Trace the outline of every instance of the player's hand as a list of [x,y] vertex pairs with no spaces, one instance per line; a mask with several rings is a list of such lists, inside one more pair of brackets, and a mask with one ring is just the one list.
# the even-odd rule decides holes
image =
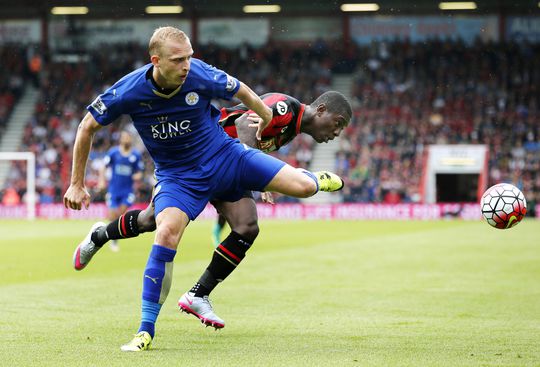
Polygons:
[[247,126],[252,127],[258,127],[258,125],[262,120],[259,115],[256,115],[258,114],[251,112],[253,113],[249,113],[246,119],[252,122]]
[[264,203],[274,204],[275,203],[274,201],[273,194],[270,192],[261,192],[261,198]]
[[[247,126],[252,127],[257,127],[257,129],[256,136],[257,140],[261,140],[262,134],[264,130],[270,123],[273,117],[273,113],[271,108],[267,107],[266,111],[265,116],[260,116],[256,114],[250,114],[247,119],[253,122]],[[253,119],[249,117],[253,115],[258,118],[257,120],[254,116]]]
[[248,121],[250,121],[250,124],[249,122],[248,127],[254,128],[254,127],[258,128],[257,132],[256,133],[256,138],[257,140],[261,140],[261,136],[259,132],[259,126],[263,123],[263,119],[258,115],[255,113],[250,113],[247,118]]
[[85,209],[88,209],[90,202],[90,195],[87,190],[84,186],[78,186],[70,185],[65,194],[63,199],[65,207],[69,209],[81,210],[84,204]]

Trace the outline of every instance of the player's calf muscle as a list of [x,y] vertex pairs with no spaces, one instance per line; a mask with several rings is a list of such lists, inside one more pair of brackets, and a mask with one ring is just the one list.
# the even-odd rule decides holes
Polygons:
[[138,216],[137,221],[139,231],[139,235],[140,233],[151,232],[155,230],[156,230],[156,223],[153,208],[150,207],[140,212]]

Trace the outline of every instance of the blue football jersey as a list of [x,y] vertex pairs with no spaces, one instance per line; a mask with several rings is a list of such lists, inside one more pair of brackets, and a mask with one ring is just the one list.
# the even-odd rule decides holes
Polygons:
[[131,193],[133,190],[133,175],[138,172],[143,171],[144,167],[141,155],[137,150],[133,150],[127,155],[122,154],[119,147],[112,147],[107,153],[104,159],[105,165],[110,168],[111,172],[108,188],[108,192],[114,195],[118,195]]
[[100,125],[108,125],[123,114],[128,114],[155,163],[156,169],[162,172],[180,172],[187,168],[199,166],[215,155],[226,145],[236,143],[233,139],[227,136],[218,122],[220,111],[210,103],[213,98],[230,99],[235,95],[240,86],[240,82],[224,72],[193,57],[190,70],[184,84],[169,94],[164,94],[157,89],[152,82],[151,76],[153,68],[153,64],[148,64],[126,75],[94,100],[87,108]]

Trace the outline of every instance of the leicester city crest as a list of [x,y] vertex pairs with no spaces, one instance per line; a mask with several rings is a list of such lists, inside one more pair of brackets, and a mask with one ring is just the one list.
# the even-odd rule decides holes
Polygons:
[[185,98],[186,103],[191,106],[196,105],[199,100],[199,95],[195,92],[191,92],[187,94]]

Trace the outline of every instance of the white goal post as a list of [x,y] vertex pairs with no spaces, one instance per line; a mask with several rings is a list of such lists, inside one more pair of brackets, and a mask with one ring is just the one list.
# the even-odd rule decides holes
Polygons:
[[35,219],[36,215],[36,192],[35,183],[36,177],[35,158],[35,154],[32,152],[0,152],[0,161],[4,160],[6,161],[21,160],[25,160],[27,163],[27,188],[26,193],[27,215],[27,219]]

